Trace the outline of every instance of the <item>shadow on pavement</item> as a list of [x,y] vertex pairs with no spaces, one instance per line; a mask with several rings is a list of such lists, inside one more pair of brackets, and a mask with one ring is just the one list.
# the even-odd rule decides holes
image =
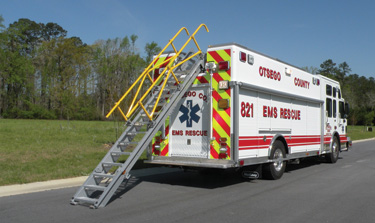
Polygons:
[[[239,171],[234,169],[225,170],[219,169],[215,169],[195,170],[185,171],[179,168],[170,168],[171,171],[160,173],[153,168],[143,169],[146,174],[139,176],[135,173],[128,181],[122,183],[109,203],[110,203],[119,198],[128,191],[135,187],[143,181],[152,183],[174,185],[190,187],[195,187],[207,189],[213,189],[226,187],[237,184],[247,182],[254,182],[264,179],[251,180],[242,178]],[[287,164],[286,172],[290,173],[297,170],[314,166],[327,164],[324,158],[311,157],[301,160],[299,164]],[[159,168],[163,170],[167,168]]]

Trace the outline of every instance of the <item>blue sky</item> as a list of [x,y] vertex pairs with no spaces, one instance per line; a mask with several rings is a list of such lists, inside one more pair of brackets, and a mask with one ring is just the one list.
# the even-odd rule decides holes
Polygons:
[[218,0],[214,1],[196,0],[183,1],[175,0],[144,1],[138,0],[4,0],[0,0],[0,14],[4,19],[4,25],[7,26],[20,18],[25,18],[42,23],[53,22],[58,24],[68,31],[68,36],[79,36],[86,44],[93,44],[96,40],[128,36],[134,34],[138,35],[137,45],[140,53],[144,55],[144,44],[154,41],[163,47],[168,41],[181,27],[186,26],[191,33],[202,23],[206,24],[211,32],[206,33],[202,30],[196,36],[201,47],[205,52],[208,45],[234,42],[297,66],[319,67],[321,63],[327,59],[331,59],[338,64],[346,61],[352,69],[352,73],[368,77],[375,77],[375,70],[373,66],[375,59],[375,1],[367,0],[340,1],[320,0],[263,0],[237,0],[229,1]]

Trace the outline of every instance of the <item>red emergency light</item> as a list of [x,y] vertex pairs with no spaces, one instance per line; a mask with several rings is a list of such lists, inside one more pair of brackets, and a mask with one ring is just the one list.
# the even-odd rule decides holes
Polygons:
[[229,61],[222,61],[220,62],[219,63],[219,70],[224,70],[225,71],[229,70]]
[[247,56],[246,58],[246,53],[242,52],[240,52],[240,57],[239,58],[241,62],[246,62]]

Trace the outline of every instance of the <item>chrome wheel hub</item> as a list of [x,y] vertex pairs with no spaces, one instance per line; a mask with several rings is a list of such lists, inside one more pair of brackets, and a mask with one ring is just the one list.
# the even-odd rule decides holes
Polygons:
[[[284,166],[284,162],[282,161],[277,161],[273,163],[274,166],[276,171],[280,171],[283,167]],[[274,152],[274,157],[272,158],[277,159],[282,159],[284,158],[283,155],[282,151],[280,149],[276,149],[275,154]]]

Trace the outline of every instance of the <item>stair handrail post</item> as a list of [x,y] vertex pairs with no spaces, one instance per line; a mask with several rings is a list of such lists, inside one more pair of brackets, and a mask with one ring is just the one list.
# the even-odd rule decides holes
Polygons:
[[209,31],[206,25],[205,24],[201,24],[189,38],[181,48],[178,53],[178,55],[183,51],[186,46],[191,40],[192,39],[193,39],[198,49],[199,54],[200,53],[202,52],[199,46],[196,41],[194,35],[195,37],[195,34],[199,31],[202,26],[204,26],[207,32],[209,32]]

